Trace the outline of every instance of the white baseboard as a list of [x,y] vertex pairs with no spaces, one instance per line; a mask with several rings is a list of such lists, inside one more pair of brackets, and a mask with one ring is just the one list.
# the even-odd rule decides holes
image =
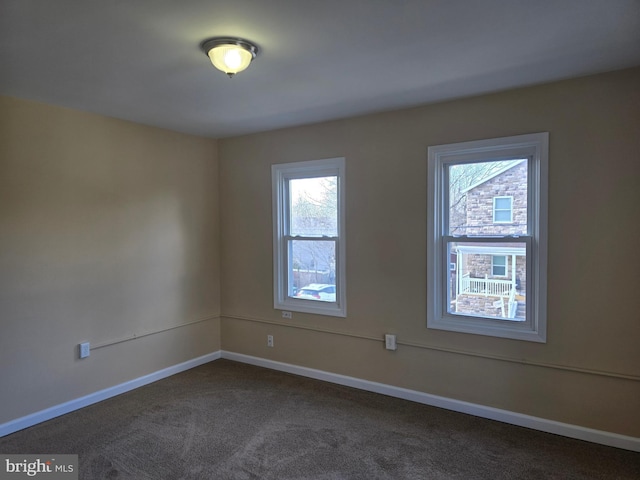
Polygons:
[[384,384],[328,372],[222,350],[221,357],[226,359],[272,369],[377,393],[412,401],[423,404],[442,408],[545,432],[623,449],[640,452],[640,438],[587,428],[514,412],[448,398]]
[[222,358],[307,377],[416,402],[541,431],[609,446],[640,452],[640,438],[602,431],[471,403],[347,376],[227,351],[217,351],[164,369],[94,393],[46,409],[8,422],[0,425],[0,437],[4,436],[84,407],[215,360]]
[[187,370],[212,361],[221,358],[221,352],[217,351],[152,373],[97,392],[63,403],[5,423],[0,425],[0,437],[4,436],[84,407],[115,396]]

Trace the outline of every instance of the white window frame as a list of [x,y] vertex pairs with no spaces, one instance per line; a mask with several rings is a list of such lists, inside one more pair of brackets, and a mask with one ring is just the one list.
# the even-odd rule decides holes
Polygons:
[[[508,257],[505,255],[492,255],[492,263],[491,270],[492,276],[497,277],[507,277],[508,269]],[[506,264],[502,265],[496,265],[495,262],[496,257],[499,257],[504,259]],[[505,268],[504,269],[504,273],[502,274],[496,274],[495,271],[495,267]]]
[[[512,196],[497,196],[493,198],[493,223],[504,224],[513,223],[513,202],[514,200]],[[509,213],[509,220],[496,220],[496,211],[507,211],[507,209],[497,209],[496,202],[497,199],[510,199],[510,208],[508,209]]]
[[[434,146],[428,148],[428,219],[427,256],[427,328],[545,343],[547,328],[547,240],[548,190],[548,132]],[[447,245],[451,241],[462,242],[469,241],[483,243],[508,242],[518,242],[526,244],[526,282],[527,286],[526,321],[518,322],[448,312],[447,305],[448,291],[447,272],[449,264]],[[447,235],[448,231],[448,167],[454,164],[516,159],[528,158],[527,193],[527,235],[495,236],[488,237]]]
[[[345,226],[345,158],[331,158],[272,165],[272,199],[273,217],[274,309],[341,317],[346,317],[346,249]],[[303,237],[289,235],[290,221],[289,180],[328,176],[337,176],[337,228],[338,232],[336,237]],[[296,298],[291,296],[292,284],[289,274],[290,243],[294,240],[319,240],[334,241],[336,256],[336,302],[328,302]]]

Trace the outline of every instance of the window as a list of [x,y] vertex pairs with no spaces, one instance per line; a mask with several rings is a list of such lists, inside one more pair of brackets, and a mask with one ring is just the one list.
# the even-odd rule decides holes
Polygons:
[[[428,303],[427,328],[487,335],[546,343],[546,290],[548,133],[517,136],[428,147],[429,184],[428,207]],[[457,264],[455,270],[450,267],[451,263]]]
[[507,257],[502,255],[492,255],[492,276],[506,276],[507,268]]
[[508,223],[512,222],[512,211],[513,197],[494,197],[493,202],[493,219],[494,223]]
[[346,317],[345,271],[345,258],[344,179],[345,163],[344,158],[319,160],[272,165],[274,240],[274,308],[279,309]]

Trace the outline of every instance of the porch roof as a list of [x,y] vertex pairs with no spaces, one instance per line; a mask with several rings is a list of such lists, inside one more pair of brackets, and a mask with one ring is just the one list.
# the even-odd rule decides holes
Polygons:
[[516,247],[507,245],[489,246],[475,244],[477,245],[456,245],[457,252],[464,254],[474,254],[497,255],[507,255],[526,256],[526,247]]

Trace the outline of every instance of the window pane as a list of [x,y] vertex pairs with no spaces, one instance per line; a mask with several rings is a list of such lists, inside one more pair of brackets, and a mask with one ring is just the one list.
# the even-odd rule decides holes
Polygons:
[[[485,162],[452,165],[448,167],[449,195],[449,234],[474,236],[527,234],[527,159]],[[509,222],[505,226],[494,222]],[[511,198],[494,198],[496,197],[513,197]]]
[[289,277],[291,281],[289,296],[303,299],[336,302],[335,281],[336,277],[335,266],[335,254],[336,242],[332,240],[290,240],[289,245],[291,270]]
[[495,276],[506,276],[507,260],[507,256],[492,256],[492,274]]
[[330,236],[334,237],[338,235],[337,226],[337,177],[333,176],[312,178],[294,179],[289,180],[290,206],[290,234],[294,236]]
[[491,243],[449,242],[447,264],[455,264],[456,268],[448,268],[447,281],[448,294],[447,303],[449,313],[513,321],[526,321],[526,244],[522,242],[506,243]]
[[494,218],[495,222],[510,222],[511,220],[511,212],[508,210],[496,210],[495,213]]
[[502,198],[495,198],[495,206],[496,210],[510,210],[511,208],[511,200],[513,200],[509,197],[504,197]]
[[493,258],[493,265],[498,266],[503,266],[503,267],[507,265],[506,256],[502,256],[494,255]]

